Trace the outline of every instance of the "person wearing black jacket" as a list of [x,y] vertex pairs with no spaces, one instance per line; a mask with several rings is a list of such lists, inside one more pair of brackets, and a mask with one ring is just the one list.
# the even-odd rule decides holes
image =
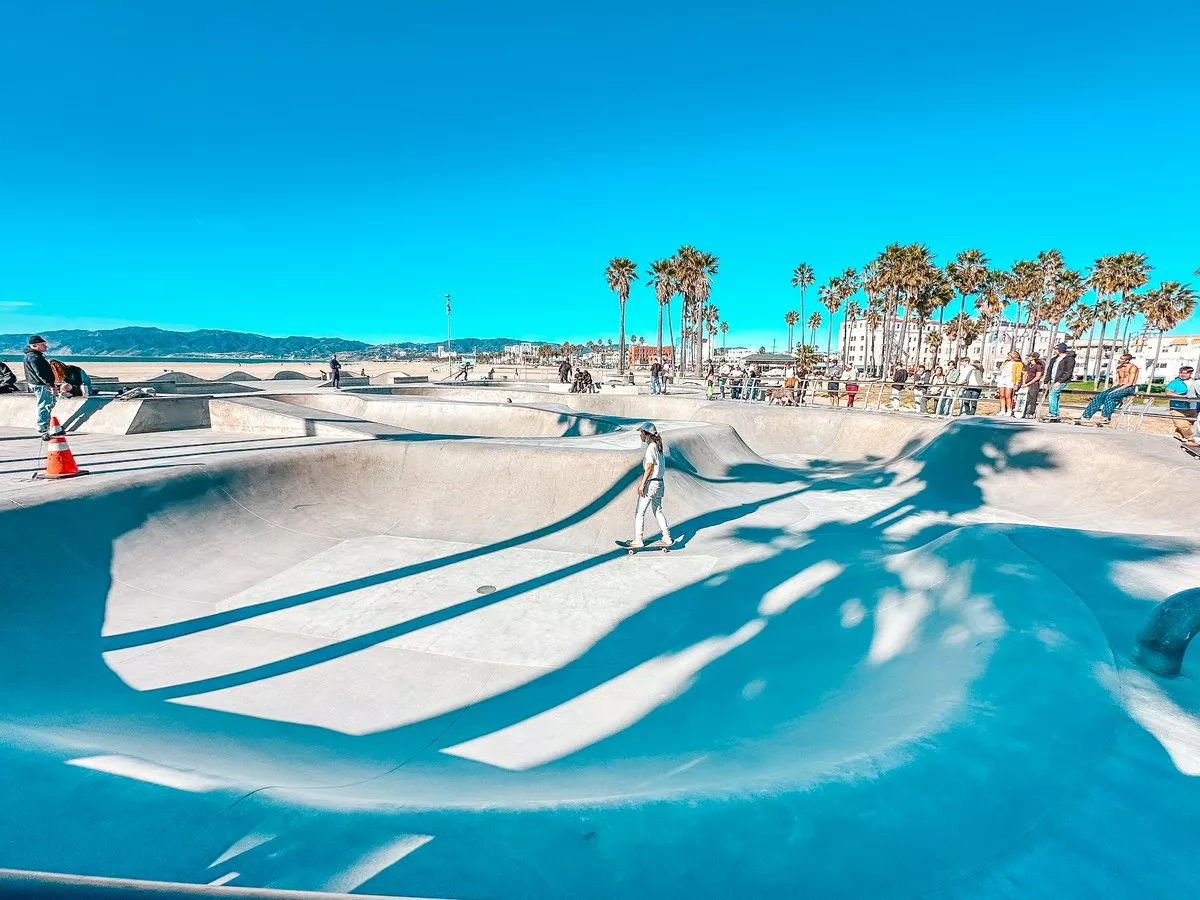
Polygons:
[[9,393],[17,391],[17,379],[15,374],[4,362],[0,362],[0,393]]
[[25,379],[36,398],[37,406],[37,429],[42,438],[48,438],[50,420],[55,401],[55,378],[53,370],[44,354],[47,348],[47,341],[38,334],[30,337],[24,360],[24,369]]
[[1076,364],[1076,355],[1074,351],[1069,349],[1066,343],[1058,343],[1054,349],[1054,353],[1049,362],[1045,376],[1045,383],[1049,386],[1048,403],[1048,421],[1059,421],[1059,404],[1061,392],[1073,378]]
[[340,389],[340,372],[342,367],[335,353],[331,358],[329,363],[330,367],[330,378],[331,384],[334,389]]

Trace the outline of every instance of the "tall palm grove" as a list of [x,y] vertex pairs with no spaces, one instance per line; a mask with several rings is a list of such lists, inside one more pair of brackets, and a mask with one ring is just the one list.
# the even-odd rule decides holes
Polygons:
[[[875,371],[886,371],[900,363],[950,363],[1011,309],[1010,348],[1025,353],[1036,350],[1038,335],[1063,331],[1075,340],[1087,335],[1083,370],[1093,380],[1100,380],[1106,346],[1126,347],[1136,321],[1157,337],[1152,374],[1161,355],[1162,336],[1193,314],[1197,294],[1187,285],[1171,279],[1147,290],[1152,269],[1145,254],[1129,252],[1100,257],[1085,271],[1070,269],[1057,249],[1042,251],[1033,259],[1016,261],[1009,269],[993,268],[981,249],[965,249],[941,267],[926,245],[890,244],[860,271],[847,267],[818,288],[816,301],[828,313],[825,358],[833,355],[832,336],[840,312],[843,343],[853,322],[864,321],[868,338],[867,358]],[[663,359],[663,323],[673,330],[672,301],[680,296],[678,368],[701,374],[706,330],[711,340],[728,328],[709,300],[719,261],[715,255],[684,245],[671,257],[652,261],[646,274],[658,308],[657,349]],[[785,312],[789,348],[804,363],[817,358],[816,331],[823,317],[817,310],[806,316],[807,291],[815,282],[812,266],[803,262],[792,271],[791,285],[799,291],[799,309]],[[636,265],[625,257],[612,258],[606,271],[608,284],[620,301],[619,355],[623,372],[626,361],[624,319],[631,283],[638,278]],[[802,328],[800,343],[792,345],[795,325]],[[910,333],[916,333],[915,353],[908,354]]]

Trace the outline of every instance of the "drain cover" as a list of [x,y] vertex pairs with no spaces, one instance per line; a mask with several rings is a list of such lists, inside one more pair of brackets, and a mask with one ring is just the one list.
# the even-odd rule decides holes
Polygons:
[[496,591],[496,587],[493,585],[483,585],[477,588],[477,593],[482,594],[488,594],[492,593]]

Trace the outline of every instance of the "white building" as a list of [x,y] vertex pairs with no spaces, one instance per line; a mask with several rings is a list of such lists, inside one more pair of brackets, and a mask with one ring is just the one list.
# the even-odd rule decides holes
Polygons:
[[[1164,378],[1168,380],[1176,376],[1180,365],[1200,366],[1200,335],[1163,335],[1157,368],[1152,374],[1154,378]],[[1143,379],[1151,377],[1150,369],[1153,364],[1158,340],[1157,334],[1132,336],[1129,341],[1129,352],[1134,355],[1134,362],[1139,368]]]
[[533,343],[527,342],[523,342],[512,345],[505,345],[503,348],[503,356],[512,360],[517,361],[531,357],[536,354],[536,349]]
[[736,363],[741,363],[749,356],[755,352],[752,348],[739,346],[735,347],[730,347],[723,351],[718,350],[717,356],[722,357],[731,364]]
[[[991,373],[1005,356],[1015,340],[1018,348],[1024,353],[1034,349],[1046,359],[1051,348],[1063,338],[1062,332],[1042,326],[1032,332],[1033,341],[1030,345],[1030,329],[1023,325],[1019,328],[1011,322],[1003,320],[994,324],[967,347],[962,348],[962,355],[983,361],[985,373]],[[937,322],[925,323],[923,336],[916,321],[910,321],[904,343],[898,355],[909,364],[921,363],[947,365],[954,353],[956,342],[944,333],[940,345],[931,336],[948,329],[948,323],[940,329]],[[873,338],[865,320],[859,319],[851,323],[845,335],[845,341],[835,345],[834,355],[843,355],[858,368],[869,370],[880,366],[884,333],[882,327],[875,330]],[[900,325],[896,323],[893,334],[898,340]]]

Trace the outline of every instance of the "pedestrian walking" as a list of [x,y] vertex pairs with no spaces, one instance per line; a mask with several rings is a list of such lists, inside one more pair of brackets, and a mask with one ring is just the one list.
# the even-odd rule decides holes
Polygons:
[[1113,413],[1123,400],[1135,392],[1140,372],[1137,366],[1133,364],[1131,354],[1125,353],[1120,356],[1116,372],[1116,383],[1110,388],[1093,397],[1083,412],[1082,418],[1089,421],[1098,411],[1102,413],[1101,424],[1110,424]]
[[668,547],[673,543],[668,522],[663,512],[662,505],[665,494],[664,467],[664,451],[662,439],[653,423],[647,422],[639,427],[639,435],[645,447],[642,474],[636,485],[637,499],[632,547],[644,547],[644,517],[647,510],[651,511],[661,530],[660,544]]

